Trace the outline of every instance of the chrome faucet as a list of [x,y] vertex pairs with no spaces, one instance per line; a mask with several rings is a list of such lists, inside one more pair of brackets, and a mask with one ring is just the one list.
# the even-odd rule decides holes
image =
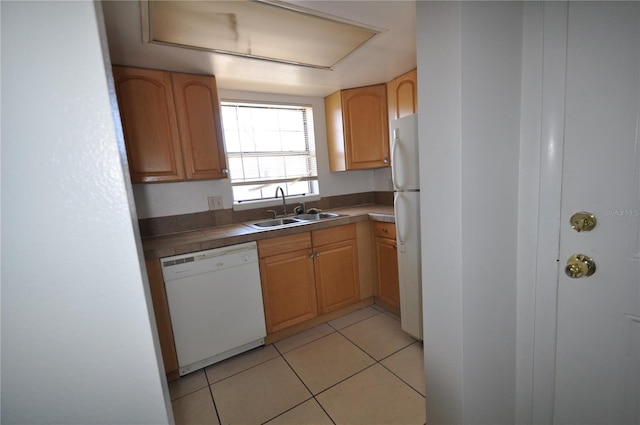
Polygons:
[[282,196],[283,210],[283,216],[287,216],[286,205],[285,195],[283,190],[279,185],[276,189],[275,197],[278,198],[278,192],[280,192]]

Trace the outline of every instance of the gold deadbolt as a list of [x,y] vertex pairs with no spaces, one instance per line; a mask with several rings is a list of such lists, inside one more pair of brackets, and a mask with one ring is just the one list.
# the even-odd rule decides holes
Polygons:
[[578,232],[587,231],[591,231],[596,227],[597,221],[596,217],[592,213],[582,211],[574,214],[571,216],[570,221],[572,228]]
[[594,274],[596,270],[596,265],[593,259],[583,254],[576,254],[571,256],[568,260],[566,265],[565,270],[566,275],[572,278],[577,278],[586,277],[590,276]]

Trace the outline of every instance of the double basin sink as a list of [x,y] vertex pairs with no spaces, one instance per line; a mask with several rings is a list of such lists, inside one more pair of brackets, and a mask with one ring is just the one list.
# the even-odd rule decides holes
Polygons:
[[282,228],[296,225],[305,224],[322,220],[339,217],[340,215],[336,213],[320,212],[321,213],[309,214],[301,214],[293,216],[260,221],[247,224],[250,227],[263,230],[267,229]]

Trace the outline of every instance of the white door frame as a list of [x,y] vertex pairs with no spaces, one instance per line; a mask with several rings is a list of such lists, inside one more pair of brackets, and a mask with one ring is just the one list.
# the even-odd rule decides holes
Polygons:
[[[520,265],[530,260],[529,255],[535,255],[533,288],[523,287],[524,296],[531,295],[529,300],[519,300],[519,308],[525,305],[524,311],[519,311],[519,344],[524,347],[518,384],[519,393],[517,411],[517,423],[549,424],[553,422],[556,339],[557,293],[559,266],[559,235],[561,223],[561,198],[563,162],[567,24],[568,2],[547,2],[530,6],[528,12],[533,14],[533,24],[542,29],[542,35],[533,41],[534,59],[539,61],[539,68],[533,72],[542,94],[537,100],[539,105],[539,115],[533,120],[539,123],[539,139],[528,143],[539,143],[539,169],[534,171],[537,181],[537,217],[528,211],[520,211],[521,221],[534,220],[520,225],[519,230],[520,234],[533,223],[538,225],[535,239],[523,242],[531,245],[520,254]],[[526,101],[527,90],[523,89],[523,106]],[[527,135],[523,135],[523,143],[527,143]]]

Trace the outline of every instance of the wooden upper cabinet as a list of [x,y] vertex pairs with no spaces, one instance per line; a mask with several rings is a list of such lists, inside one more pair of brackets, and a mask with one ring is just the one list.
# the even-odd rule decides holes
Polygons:
[[226,162],[222,136],[220,109],[214,76],[171,73],[164,71],[114,66],[114,77],[132,182],[145,183],[227,178]]
[[161,71],[114,66],[113,72],[129,165],[132,182],[163,182],[185,180],[181,146],[175,111],[172,87],[169,73]]
[[215,79],[211,76],[171,73],[171,78],[179,131],[182,144],[186,178],[190,180],[215,179],[227,178],[226,162],[222,135],[220,109]]
[[394,79],[387,83],[388,106],[389,112],[389,120],[397,119],[412,114],[417,113],[418,104],[417,93],[417,70],[414,69]]
[[331,171],[340,171],[388,167],[390,158],[389,151],[388,116],[386,84],[376,85],[339,91],[325,98],[325,107],[327,127],[327,136]]

